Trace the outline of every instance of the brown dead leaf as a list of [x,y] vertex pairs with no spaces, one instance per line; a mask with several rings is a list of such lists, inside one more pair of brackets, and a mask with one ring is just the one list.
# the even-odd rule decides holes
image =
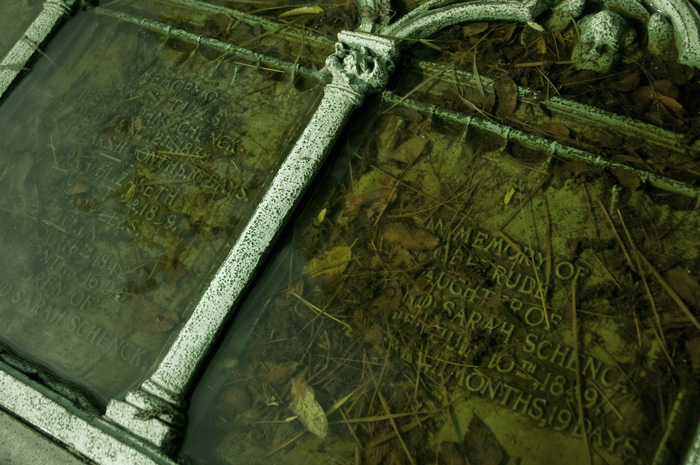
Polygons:
[[546,43],[543,37],[540,37],[536,42],[537,49],[538,53],[544,55],[547,51]]
[[267,381],[271,384],[278,385],[287,382],[296,371],[298,367],[298,363],[292,361],[290,362],[285,362],[274,365],[269,371],[266,377]]
[[411,282],[407,290],[408,294],[415,297],[425,295],[429,293],[431,287],[430,280],[424,276],[420,276]]
[[420,124],[424,119],[423,115],[419,112],[415,110],[399,106],[395,106],[385,111],[385,114],[398,116],[402,119],[412,122],[416,124]]
[[654,89],[669,97],[673,99],[678,99],[678,88],[669,80],[664,79],[660,80],[654,82],[653,85]]
[[540,130],[546,135],[552,137],[556,139],[566,139],[570,137],[570,132],[568,128],[561,123],[551,122],[546,122],[539,125],[538,128]]
[[469,426],[469,431],[466,435],[464,441],[464,448],[467,456],[466,465],[499,465],[503,458],[503,452],[500,444],[493,433],[485,423],[474,413]]
[[615,91],[628,92],[632,91],[638,88],[641,80],[638,70],[634,70],[623,74],[619,76],[612,77],[606,81],[607,87]]
[[364,342],[373,347],[381,347],[383,338],[382,333],[381,327],[376,324],[371,327],[364,332],[363,338]]
[[684,124],[683,120],[685,112],[683,106],[674,98],[663,93],[661,88],[673,95],[677,95],[677,89],[667,81],[656,81],[655,86],[643,86],[638,88],[633,95],[635,103],[635,110],[656,124],[662,125],[666,119],[675,124],[680,125]]
[[165,264],[160,274],[163,280],[173,285],[183,276],[186,270],[185,264],[177,258],[173,258],[173,259],[165,261]]
[[464,458],[462,449],[458,443],[448,441],[444,441],[441,446],[440,454],[443,462],[447,465],[466,465],[466,459]]
[[412,251],[426,251],[435,249],[439,245],[440,241],[438,237],[426,229],[421,227],[409,225],[404,223],[395,222],[386,224],[382,231],[383,238],[387,243],[398,245]]
[[87,191],[88,189],[88,185],[78,183],[66,192],[67,195],[75,195],[83,193]]
[[25,189],[24,185],[27,177],[34,163],[34,158],[32,157],[30,152],[24,152],[14,166],[12,182],[15,190],[18,194],[23,195],[25,194]]
[[565,178],[577,178],[582,175],[586,174],[592,171],[592,167],[586,163],[577,161],[571,161],[555,167],[555,171],[557,175]]
[[496,112],[497,115],[502,118],[506,118],[512,116],[517,103],[518,93],[518,87],[514,80],[508,77],[503,77],[494,83],[494,89],[498,102]]
[[657,99],[670,113],[674,117],[680,119],[684,117],[684,110],[681,104],[675,99],[665,95],[658,94]]
[[469,426],[469,430],[465,436],[463,442],[459,443],[446,441],[441,444],[441,457],[446,464],[451,465],[499,465],[503,459],[503,449],[493,433],[485,423],[474,413]]
[[396,287],[388,287],[383,291],[381,295],[374,300],[370,305],[370,311],[374,314],[380,313],[387,316],[399,308],[400,305],[403,298],[403,295],[400,289]]
[[383,442],[374,446],[370,446],[365,449],[365,456],[364,465],[378,465],[386,455],[389,449],[389,442]]
[[566,241],[567,248],[568,246],[567,261],[573,262],[578,255],[578,250],[580,243],[579,238],[571,238]]
[[624,187],[631,190],[636,190],[641,185],[641,181],[639,177],[632,173],[622,170],[616,169],[611,170],[612,174],[616,177],[619,183]]
[[498,30],[494,34],[494,41],[497,43],[505,43],[510,41],[518,25],[515,23]]
[[411,164],[420,156],[428,141],[427,137],[421,136],[415,136],[398,146],[394,151],[390,157],[392,159],[404,163]]
[[700,337],[685,341],[685,348],[688,353],[691,365],[694,371],[700,369]]
[[[463,90],[463,95],[458,96],[460,100],[472,110],[479,112],[479,110],[490,112],[495,105],[496,97],[495,93],[490,93],[482,94],[478,89],[468,88]],[[481,112],[483,116],[483,112]]]
[[474,35],[479,34],[483,32],[488,29],[489,23],[487,22],[473,22],[463,26],[463,33],[465,38]]
[[233,386],[222,393],[218,406],[222,415],[229,420],[233,420],[237,415],[246,411],[250,408],[251,404],[250,396],[245,388]]
[[677,294],[687,303],[697,309],[700,308],[700,285],[697,279],[691,275],[688,271],[680,269],[671,269],[664,274],[665,279]]
[[636,109],[638,113],[642,113],[648,106],[654,98],[656,94],[655,90],[650,86],[641,86],[634,92],[633,96],[635,103]]
[[348,217],[355,216],[359,213],[361,209],[365,208],[373,212],[377,213],[396,199],[396,192],[391,189],[379,189],[355,196],[349,201],[343,213],[343,216]]

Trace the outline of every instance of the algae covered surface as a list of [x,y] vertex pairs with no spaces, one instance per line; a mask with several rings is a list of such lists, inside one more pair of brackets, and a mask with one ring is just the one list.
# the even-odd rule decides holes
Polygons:
[[[695,210],[672,207],[676,194],[651,192],[640,183],[624,188],[617,176],[599,167],[554,159],[542,154],[529,162],[517,156],[517,144],[494,143],[492,134],[431,114],[385,104],[372,107],[356,125],[318,189],[308,196],[304,212],[292,225],[275,259],[241,308],[238,319],[195,392],[190,413],[191,423],[182,453],[202,463],[407,463],[482,464],[658,463],[683,454],[688,427],[698,420],[692,408],[697,395],[698,345],[698,247],[695,238],[700,219]],[[326,418],[299,411],[301,379],[313,392],[313,401],[323,408]]]

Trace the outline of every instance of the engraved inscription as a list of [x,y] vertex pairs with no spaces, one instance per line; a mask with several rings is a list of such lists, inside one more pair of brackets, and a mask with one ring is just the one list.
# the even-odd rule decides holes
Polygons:
[[0,314],[8,324],[0,333],[0,339],[93,391],[105,401],[142,379],[162,352],[171,335],[188,316],[211,276],[255,207],[285,153],[285,147],[313,105],[316,92],[303,93],[284,83],[269,80],[265,73],[237,58],[231,61],[204,53],[191,53],[184,60],[160,38],[128,25],[90,22],[90,15],[82,18],[85,27],[70,49],[53,54],[58,66],[39,65],[25,85],[9,97],[0,114],[0,125],[9,130],[0,147],[6,155],[0,163],[0,207],[2,248],[0,254]]

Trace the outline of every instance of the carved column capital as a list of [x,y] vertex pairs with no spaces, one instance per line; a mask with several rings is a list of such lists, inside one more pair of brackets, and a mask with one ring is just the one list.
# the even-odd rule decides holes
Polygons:
[[352,101],[354,106],[359,106],[364,99],[366,95],[383,90],[387,86],[390,75],[394,68],[399,55],[398,42],[393,40],[358,32],[343,31],[339,34],[334,53],[327,58],[325,71],[331,75],[333,81],[326,86],[329,91],[335,91],[343,94]]

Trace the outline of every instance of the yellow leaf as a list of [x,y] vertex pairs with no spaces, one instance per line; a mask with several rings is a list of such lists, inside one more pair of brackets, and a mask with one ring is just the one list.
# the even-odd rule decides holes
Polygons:
[[325,208],[321,210],[314,222],[315,225],[318,226],[324,221],[326,215],[327,209]]
[[131,184],[131,185],[127,191],[125,196],[126,200],[130,200],[133,196],[136,190],[136,186],[135,184]]
[[536,22],[534,21],[527,21],[527,25],[536,30],[536,31],[543,32],[544,30],[544,28]]
[[279,18],[283,18],[308,14],[318,14],[323,13],[323,9],[319,6],[316,5],[312,6],[295,8],[291,10],[285,12],[279,15]]
[[508,205],[512,198],[515,192],[515,189],[511,186],[510,185],[505,195],[504,200],[505,205]]
[[328,276],[343,273],[352,257],[352,253],[350,247],[344,246],[337,246],[313,258],[312,258],[308,264],[309,273],[313,276],[325,275]]

